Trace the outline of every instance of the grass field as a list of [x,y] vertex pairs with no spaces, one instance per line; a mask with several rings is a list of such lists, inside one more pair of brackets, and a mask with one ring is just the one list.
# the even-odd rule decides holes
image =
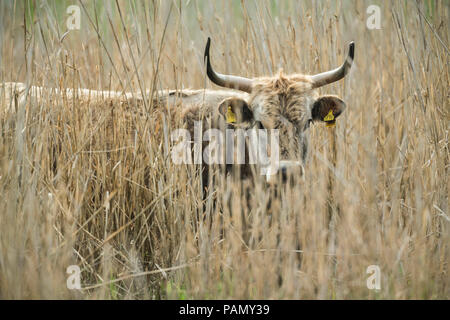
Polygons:
[[[448,299],[450,295],[449,256],[450,119],[449,70],[449,1],[195,1],[10,1],[0,1],[0,81],[57,88],[82,88],[136,92],[146,96],[145,104],[100,102],[86,103],[51,95],[39,100],[27,98],[11,104],[0,89],[0,299],[9,299],[363,299]],[[161,89],[216,88],[204,75],[203,52],[207,37],[212,37],[212,55],[217,71],[249,77],[299,72],[313,74],[336,67],[344,60],[348,41],[356,41],[355,61],[350,74],[343,80],[320,89],[321,93],[339,94],[348,106],[333,129],[318,123],[310,128],[310,154],[305,173],[294,185],[275,191],[257,184],[248,198],[240,184],[218,182],[203,202],[198,167],[173,165],[170,155],[170,113],[155,110],[150,95]],[[77,264],[81,271],[81,290],[67,289],[67,267]],[[67,6],[76,5],[80,10],[80,29],[67,32]],[[379,5],[381,29],[367,28],[369,5]],[[367,268],[372,265],[380,267],[380,289],[369,290]]]

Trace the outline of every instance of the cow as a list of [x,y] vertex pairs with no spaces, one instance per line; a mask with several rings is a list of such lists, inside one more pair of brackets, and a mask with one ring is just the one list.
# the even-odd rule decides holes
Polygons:
[[[181,99],[183,106],[181,110],[183,120],[189,128],[193,128],[194,122],[200,120],[205,113],[208,124],[217,123],[212,120],[219,115],[222,123],[227,122],[227,127],[234,127],[243,129],[260,128],[268,130],[279,130],[279,166],[284,177],[290,168],[302,167],[307,158],[308,146],[308,129],[313,122],[325,122],[327,126],[333,126],[336,120],[346,108],[345,102],[336,95],[319,95],[316,89],[344,78],[348,73],[353,63],[355,46],[354,42],[349,42],[347,57],[341,66],[333,70],[313,75],[295,74],[285,75],[280,71],[276,76],[268,77],[261,77],[250,79],[238,76],[221,74],[215,71],[212,66],[210,52],[211,39],[208,38],[204,54],[207,76],[214,84],[231,90],[224,91],[214,90],[200,90],[183,92],[178,96],[174,94],[166,96],[162,99],[169,104],[174,104],[175,99]],[[234,116],[232,121],[228,121],[227,117],[230,112]]]
[[[211,39],[208,38],[204,54],[207,76],[213,83],[227,89],[223,90],[202,89],[198,90],[172,90],[158,91],[152,105],[163,105],[173,110],[176,115],[192,133],[196,121],[202,122],[203,128],[214,127],[240,128],[246,130],[254,128],[270,130],[278,130],[279,167],[284,175],[291,168],[302,168],[307,157],[308,147],[308,129],[313,122],[326,122],[328,126],[333,124],[346,108],[345,102],[336,95],[319,95],[316,89],[344,78],[351,68],[354,57],[354,42],[349,43],[347,57],[341,66],[333,70],[313,75],[295,74],[285,75],[281,72],[271,77],[260,77],[251,79],[238,76],[221,74],[215,71],[212,66],[210,52]],[[99,91],[84,89],[73,90],[67,89],[64,93],[66,97],[72,97],[76,95],[78,99],[89,101],[97,101],[101,103],[105,99],[122,103],[132,101],[141,103],[144,98],[141,93],[124,93],[112,91]],[[14,98],[19,101],[25,99],[27,89],[32,98],[38,99],[43,95],[47,88],[32,86],[28,88],[22,83],[7,83],[3,85],[6,98],[6,108],[12,108]],[[51,89],[53,93],[62,93],[56,89]],[[247,176],[249,170],[244,170],[243,176]],[[232,121],[228,118],[231,113]]]

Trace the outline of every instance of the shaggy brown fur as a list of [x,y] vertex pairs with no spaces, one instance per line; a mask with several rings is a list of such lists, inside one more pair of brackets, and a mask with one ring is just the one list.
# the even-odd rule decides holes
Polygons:
[[[266,129],[278,129],[279,133],[280,161],[305,161],[308,147],[308,137],[307,130],[313,121],[322,121],[331,109],[334,117],[338,117],[345,108],[345,103],[336,96],[319,96],[317,92],[313,87],[309,76],[299,74],[285,75],[281,72],[273,77],[263,77],[254,79],[251,94],[233,90],[185,90],[178,92],[173,90],[159,91],[153,103],[153,117],[169,110],[172,122],[176,129],[180,124],[189,129],[193,138],[194,121],[202,121],[204,130],[211,128],[222,128],[234,126],[246,129],[256,127],[259,123]],[[70,99],[76,96],[79,101],[89,104],[95,103],[101,105],[126,104],[131,107],[144,102],[141,93],[124,93],[113,91],[100,91],[81,89],[75,91],[68,89],[63,92],[63,99]],[[7,110],[1,112],[12,111],[14,105],[23,105],[25,97],[26,87],[24,83],[5,83],[0,93],[0,99],[6,99]],[[54,98],[52,94],[62,94],[56,89],[31,86],[29,90],[30,99]],[[228,106],[232,107],[237,116],[238,120],[236,124],[225,124],[224,112]]]

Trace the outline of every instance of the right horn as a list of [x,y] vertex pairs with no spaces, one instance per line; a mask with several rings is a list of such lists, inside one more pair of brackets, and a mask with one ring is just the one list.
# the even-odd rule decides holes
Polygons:
[[220,86],[240,90],[251,94],[252,88],[252,80],[247,78],[237,76],[229,75],[225,75],[218,73],[214,71],[211,65],[210,58],[210,51],[209,53],[211,39],[208,37],[204,55],[204,59],[206,60],[207,66],[207,74],[209,79],[214,83]]
[[333,70],[325,72],[311,76],[311,79],[313,83],[313,87],[316,88],[335,82],[345,77],[345,76],[349,71],[352,65],[354,57],[354,49],[355,45],[353,41],[349,43],[349,48],[347,57],[343,64],[339,67]]

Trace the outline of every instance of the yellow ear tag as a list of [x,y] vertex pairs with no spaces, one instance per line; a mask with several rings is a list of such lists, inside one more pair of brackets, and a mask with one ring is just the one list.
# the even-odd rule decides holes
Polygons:
[[226,114],[226,119],[227,123],[235,123],[236,121],[236,116],[234,112],[232,110],[231,106],[229,106]]
[[334,127],[335,125],[335,118],[331,109],[328,114],[324,117],[323,121],[327,122],[326,123],[326,127]]

